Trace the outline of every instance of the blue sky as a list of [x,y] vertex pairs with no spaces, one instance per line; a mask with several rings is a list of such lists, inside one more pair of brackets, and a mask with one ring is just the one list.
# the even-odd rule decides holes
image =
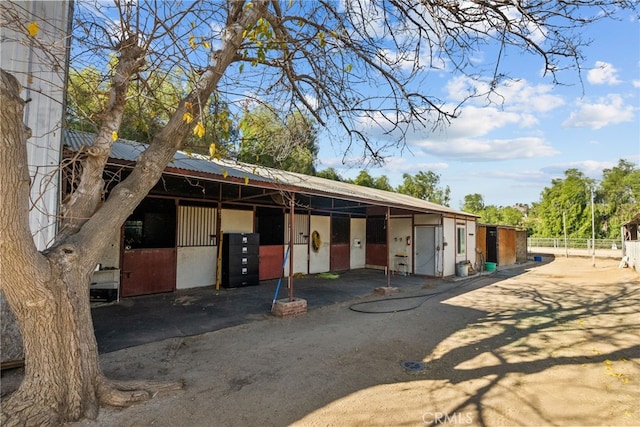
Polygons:
[[[541,59],[511,53],[502,63],[513,79],[499,87],[501,101],[488,105],[485,99],[472,100],[464,105],[459,116],[449,127],[433,132],[428,128],[409,132],[406,149],[388,152],[385,166],[366,168],[372,176],[386,175],[394,187],[402,182],[402,173],[414,174],[421,170],[431,170],[441,175],[441,184],[451,187],[451,206],[459,209],[466,194],[481,193],[486,203],[501,206],[539,201],[542,190],[569,168],[577,168],[590,177],[599,180],[603,169],[615,166],[621,158],[640,164],[640,23],[626,12],[618,21],[602,21],[583,29],[584,38],[592,39],[591,45],[583,50],[584,60],[582,74],[575,72],[561,75],[563,86],[554,86],[550,76],[543,77]],[[453,104],[461,100],[470,81],[444,72],[431,74],[429,87],[437,87],[437,96]],[[318,170],[333,167],[344,177],[354,178],[363,166],[343,166],[343,147],[321,141]]]

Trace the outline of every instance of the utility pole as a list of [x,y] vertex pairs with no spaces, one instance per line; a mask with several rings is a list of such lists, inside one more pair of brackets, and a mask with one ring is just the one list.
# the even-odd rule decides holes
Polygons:
[[563,211],[563,221],[564,237],[565,257],[568,258],[567,236],[566,221],[566,214],[564,210]]
[[594,190],[592,186],[591,189],[591,211],[592,233],[592,266],[595,267],[595,225],[594,204]]

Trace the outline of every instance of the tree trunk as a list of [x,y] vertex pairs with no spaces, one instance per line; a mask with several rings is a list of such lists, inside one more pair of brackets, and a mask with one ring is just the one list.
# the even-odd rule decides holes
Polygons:
[[126,406],[147,399],[159,391],[181,388],[181,383],[160,384],[156,383],[117,383],[106,380],[101,372],[89,303],[89,280],[92,269],[78,258],[77,249],[82,243],[70,240],[42,253],[37,250],[32,237],[28,221],[30,183],[27,162],[26,142],[30,131],[22,124],[24,101],[19,97],[20,86],[16,79],[2,70],[1,83],[0,138],[0,218],[11,219],[0,222],[0,288],[17,319],[23,337],[25,360],[25,374],[21,387],[2,404],[2,425],[53,425],[86,417],[95,419],[100,405]]
[[33,268],[23,262],[18,262],[19,270],[3,276],[11,285],[6,287],[7,298],[20,324],[25,348],[25,376],[20,388],[3,405],[2,425],[43,425],[78,419],[83,416],[94,418],[97,414],[99,385],[103,380],[99,365],[97,349],[92,327],[90,312],[86,301],[89,297],[87,281],[79,277],[62,279],[60,271],[52,271],[51,277],[44,285],[36,286],[32,278]]

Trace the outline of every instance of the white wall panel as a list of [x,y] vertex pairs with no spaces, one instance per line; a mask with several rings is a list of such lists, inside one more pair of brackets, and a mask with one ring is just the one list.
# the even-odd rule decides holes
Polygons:
[[70,1],[16,1],[8,3],[8,7],[20,14],[20,22],[25,23],[36,22],[40,29],[31,43],[25,34],[13,32],[7,27],[2,27],[2,53],[0,57],[0,67],[15,76],[23,87],[22,98],[31,100],[25,105],[25,123],[32,131],[32,136],[27,143],[28,159],[32,185],[31,190],[31,198],[33,205],[30,212],[30,227],[36,244],[39,249],[44,249],[50,245],[55,237],[58,206],[59,176],[58,170],[61,156],[63,104],[66,76],[66,52],[71,6]]
[[[365,268],[366,262],[366,219],[362,218],[351,219],[350,230],[350,268],[353,269]],[[359,246],[355,243],[359,241]]]
[[441,214],[416,214],[414,218],[414,224],[417,225],[438,225],[440,224]]
[[450,276],[455,274],[456,250],[456,242],[455,238],[456,228],[456,221],[452,218],[443,218],[443,244],[444,248],[443,255],[443,276]]
[[[412,265],[413,253],[412,244],[407,245],[407,237],[413,236],[412,222],[412,218],[396,218],[392,217],[390,221],[390,233],[389,252],[390,268],[394,271],[412,273]],[[404,268],[398,264],[405,264]]]
[[330,271],[330,217],[326,216],[312,216],[310,218],[310,232],[316,231],[320,234],[321,242],[322,240],[321,246],[317,252],[311,250],[309,253],[309,274],[312,274]]
[[221,212],[221,229],[223,233],[252,233],[254,229],[253,221],[254,217],[253,211],[241,210],[223,209]]
[[177,253],[176,289],[183,289],[214,285],[216,280],[216,268],[217,246],[204,246],[202,247],[178,247]]

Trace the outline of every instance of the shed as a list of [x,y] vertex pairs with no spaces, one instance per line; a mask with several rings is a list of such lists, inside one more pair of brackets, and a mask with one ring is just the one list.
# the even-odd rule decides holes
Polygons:
[[482,268],[481,262],[490,262],[495,263],[500,266],[506,266],[527,261],[527,232],[512,226],[479,224],[476,242],[476,250],[477,256],[476,263]]

